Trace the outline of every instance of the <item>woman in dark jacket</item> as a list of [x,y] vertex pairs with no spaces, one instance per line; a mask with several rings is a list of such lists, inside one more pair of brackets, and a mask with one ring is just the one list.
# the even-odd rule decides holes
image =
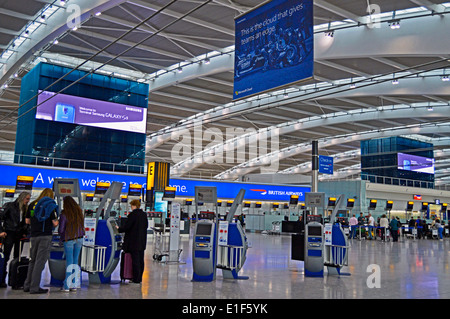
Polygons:
[[[22,192],[15,201],[5,204],[4,211],[0,219],[0,238],[4,238],[4,255],[5,259],[3,272],[3,276],[0,280],[0,288],[5,288],[6,284],[5,280],[6,276],[6,265],[10,257],[11,252],[14,246],[13,258],[19,258],[19,253],[20,239],[27,236],[25,220],[25,215],[27,211],[29,201],[30,201],[31,194],[27,192]],[[3,221],[3,227],[2,224],[2,219]]]
[[147,242],[147,232],[148,222],[146,213],[140,208],[140,200],[132,200],[130,204],[132,211],[128,216],[126,223],[117,229],[121,233],[125,233],[124,239],[122,247],[125,252],[131,253],[133,274],[133,283],[141,283],[144,269],[144,254]]

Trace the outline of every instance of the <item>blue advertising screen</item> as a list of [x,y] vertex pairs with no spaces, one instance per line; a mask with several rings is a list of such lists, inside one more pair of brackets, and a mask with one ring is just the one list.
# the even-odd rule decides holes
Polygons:
[[398,169],[422,173],[431,174],[435,174],[435,162],[433,158],[429,158],[425,157],[402,153],[397,153],[398,165]]
[[146,134],[147,112],[145,108],[86,98],[82,97],[56,93],[47,91],[41,91],[38,97],[38,106],[36,112],[36,119],[77,124],[81,125],[105,128]]
[[247,97],[307,79],[313,77],[313,67],[314,61],[313,46],[313,0],[273,0],[235,19],[235,54],[233,99],[239,99]]
[[[123,183],[122,193],[128,193],[130,184],[139,184],[146,188],[146,175],[119,174],[90,171],[49,168],[34,166],[0,164],[1,186],[14,186],[18,175],[34,177],[33,187],[40,189],[45,188],[51,188],[55,178],[78,178],[81,191],[86,192],[91,192],[95,191],[97,183],[111,183],[115,181]],[[304,201],[306,192],[310,192],[310,187],[273,185],[249,184],[234,182],[208,181],[200,180],[178,179],[172,178],[169,183],[171,187],[176,187],[176,197],[195,197],[195,186],[210,186],[217,187],[217,195],[221,198],[235,198],[241,189],[246,189],[245,199],[279,201],[289,201],[291,195],[295,195],[299,196],[299,201]]]

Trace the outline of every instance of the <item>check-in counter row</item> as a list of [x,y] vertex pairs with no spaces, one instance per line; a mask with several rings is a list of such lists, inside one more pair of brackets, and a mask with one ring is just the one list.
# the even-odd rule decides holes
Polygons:
[[294,221],[291,220],[287,221],[285,219],[285,215],[281,215],[267,214],[264,215],[258,214],[253,215],[248,213],[245,217],[245,227],[246,231],[272,231],[275,223],[279,222],[281,226],[280,229],[281,232],[295,232],[295,225],[298,224],[298,216],[291,216],[296,220]]

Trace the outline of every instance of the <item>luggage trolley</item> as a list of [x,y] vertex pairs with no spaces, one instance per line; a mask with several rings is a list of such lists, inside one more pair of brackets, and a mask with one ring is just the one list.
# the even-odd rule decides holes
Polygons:
[[169,255],[169,251],[167,250],[168,244],[166,243],[166,239],[170,238],[168,237],[165,238],[163,230],[158,228],[152,227],[151,227],[154,233],[154,249],[153,260],[162,261],[164,257],[168,257]]
[[280,235],[281,233],[281,221],[275,221],[273,222],[272,223],[272,228],[270,232],[270,234],[276,234]]

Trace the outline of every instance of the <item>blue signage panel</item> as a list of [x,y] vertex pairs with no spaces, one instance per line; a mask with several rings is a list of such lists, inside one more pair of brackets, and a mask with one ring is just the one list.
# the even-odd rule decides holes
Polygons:
[[235,46],[234,99],[241,99],[293,83],[313,77],[314,60],[313,47],[313,0],[273,0],[235,19]]
[[[48,168],[36,166],[25,166],[0,164],[0,186],[15,186],[17,176],[34,176],[33,188],[52,188],[53,182],[55,178],[78,178],[81,191],[86,192],[94,192],[97,182],[111,182],[116,181],[123,183],[122,193],[128,193],[130,184],[139,184],[146,188],[146,175],[119,174],[78,170],[69,170],[57,168]],[[176,195],[180,197],[195,197],[195,186],[212,186],[217,187],[217,191],[218,197],[231,199],[236,197],[241,188],[246,190],[245,199],[273,201],[289,201],[291,195],[299,195],[299,201],[304,201],[306,192],[310,192],[310,187],[266,185],[256,184],[248,184],[236,182],[207,181],[183,179],[173,179],[169,181],[170,186],[176,188]]]
[[333,174],[333,157],[325,156],[319,156],[319,173],[332,174]]

